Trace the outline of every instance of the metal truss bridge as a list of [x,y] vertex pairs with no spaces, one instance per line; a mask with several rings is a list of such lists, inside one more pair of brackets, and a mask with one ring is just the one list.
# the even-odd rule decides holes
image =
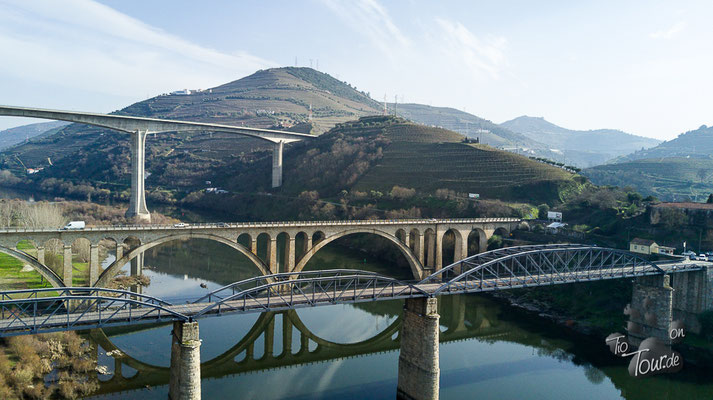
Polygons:
[[204,317],[233,313],[244,313],[289,310],[303,307],[470,293],[581,282],[627,278],[700,270],[710,263],[703,262],[654,263],[627,251],[573,244],[510,247],[471,256],[450,265],[420,281],[402,281],[369,272],[356,270],[334,270],[282,273],[256,277],[234,283],[215,290],[195,301],[184,304],[172,304],[157,298],[128,291],[87,287],[34,289],[0,292],[0,337],[57,331],[99,328],[116,325],[178,321],[190,321]]

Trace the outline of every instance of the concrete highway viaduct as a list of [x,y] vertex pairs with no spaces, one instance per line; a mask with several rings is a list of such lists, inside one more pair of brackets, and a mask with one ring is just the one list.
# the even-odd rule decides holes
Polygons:
[[[488,239],[495,234],[507,237],[514,229],[527,226],[519,218],[477,218],[469,219],[360,220],[348,221],[278,222],[231,223],[187,225],[88,226],[85,230],[27,229],[6,228],[0,231],[0,251],[15,257],[36,269],[54,287],[72,286],[73,276],[72,258],[81,245],[89,248],[88,286],[105,287],[121,268],[131,261],[131,275],[141,274],[144,252],[161,244],[176,240],[205,239],[225,244],[247,257],[263,275],[285,272],[300,272],[320,249],[339,238],[358,233],[380,236],[394,244],[407,261],[414,279],[422,279],[430,273],[440,270],[444,264],[443,249],[444,238],[449,235],[454,243],[452,261],[460,261],[475,252],[486,251]],[[63,255],[61,270],[51,269],[46,262],[46,249],[49,245],[60,249]],[[110,243],[116,259],[102,271],[99,250],[100,243]],[[19,244],[29,241],[35,250],[21,251]],[[284,255],[278,258],[278,241],[283,241]]]
[[272,188],[282,186],[282,160],[284,144],[297,141],[313,139],[312,135],[275,130],[233,126],[211,123],[204,123],[185,121],[80,112],[9,106],[0,106],[0,116],[12,116],[58,120],[91,125],[131,134],[131,192],[130,205],[126,213],[126,217],[143,221],[150,221],[150,214],[146,205],[144,184],[145,176],[145,153],[146,139],[148,135],[169,132],[221,132],[251,137],[267,141],[273,144]]

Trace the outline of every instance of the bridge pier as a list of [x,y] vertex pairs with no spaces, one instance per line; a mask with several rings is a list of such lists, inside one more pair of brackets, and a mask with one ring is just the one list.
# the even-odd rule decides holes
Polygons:
[[274,188],[282,186],[283,156],[283,152],[284,142],[280,141],[275,143],[273,148],[272,171],[272,188]]
[[169,387],[169,400],[201,400],[201,395],[200,346],[201,342],[199,338],[199,327],[197,322],[188,322],[176,321],[173,326],[172,335]]
[[438,303],[436,298],[410,298],[405,301],[403,322],[400,335],[400,348],[398,372],[397,399],[430,400],[439,399],[439,382],[440,378],[439,357],[439,316],[437,308]]
[[99,266],[100,262],[99,257],[99,248],[98,244],[91,244],[90,248],[89,261],[89,277],[88,286],[93,286],[96,282],[99,276]]
[[669,343],[669,332],[672,321],[679,320],[683,322],[686,330],[695,333],[700,333],[701,327],[697,317],[701,312],[713,309],[713,267],[707,267],[702,270],[681,272],[668,275],[659,275],[636,278],[632,292],[631,311],[627,327],[632,344],[637,345],[647,337],[655,337],[661,339],[665,343]]
[[[130,261],[130,276],[133,277],[141,276],[143,274],[144,262],[144,252],[137,254],[137,256]],[[133,285],[130,287],[130,291],[141,294],[143,287],[140,285]]]
[[69,287],[73,286],[72,283],[73,272],[72,269],[73,268],[72,261],[72,246],[65,244],[63,248],[63,262],[62,277],[64,285]]
[[40,264],[46,265],[45,262],[45,248],[40,246],[38,246],[37,249],[37,259]]
[[698,318],[698,314],[705,311],[713,309],[713,267],[708,266],[702,270],[671,274],[671,285],[674,289],[673,306],[673,320],[682,320],[687,330],[697,334],[700,333],[701,327]]
[[150,214],[147,208],[145,197],[145,189],[144,185],[145,177],[145,147],[147,131],[137,130],[131,134],[131,195],[129,207],[125,214],[126,218],[132,219],[143,222],[150,222]]

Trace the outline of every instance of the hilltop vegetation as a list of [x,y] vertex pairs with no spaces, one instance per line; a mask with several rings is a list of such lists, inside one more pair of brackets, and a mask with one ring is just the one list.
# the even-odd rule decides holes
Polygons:
[[560,150],[561,154],[558,159],[566,158],[568,164],[583,167],[587,167],[602,164],[616,157],[660,144],[659,140],[629,134],[619,130],[605,129],[582,131],[566,129],[551,123],[542,118],[522,116],[512,120],[504,122],[500,126],[523,135],[531,140],[546,144],[548,148]]

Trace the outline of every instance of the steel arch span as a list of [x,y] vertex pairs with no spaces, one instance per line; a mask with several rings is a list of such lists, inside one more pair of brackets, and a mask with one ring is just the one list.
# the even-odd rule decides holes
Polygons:
[[449,293],[476,292],[569,283],[662,274],[667,273],[659,265],[640,256],[623,250],[579,245],[556,245],[554,246],[527,246],[502,249],[470,257],[455,263],[423,280],[419,284],[431,284],[440,283],[439,287],[429,292],[433,296]]

